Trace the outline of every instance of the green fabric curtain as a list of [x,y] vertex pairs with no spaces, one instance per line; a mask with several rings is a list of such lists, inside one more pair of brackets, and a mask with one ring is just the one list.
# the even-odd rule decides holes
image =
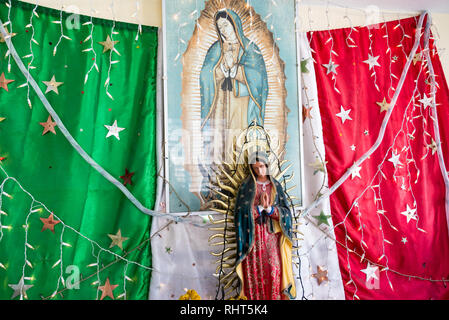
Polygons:
[[[141,212],[112,184],[87,164],[55,126],[55,135],[50,131],[45,134],[41,123],[47,122],[49,114],[31,87],[29,89],[30,108],[27,101],[28,89],[25,78],[12,58],[7,57],[7,44],[0,41],[0,74],[13,81],[7,84],[8,91],[0,86],[0,159],[4,158],[0,164],[8,175],[16,179],[18,183],[11,179],[5,182],[1,199],[0,236],[0,299],[20,299],[19,282],[24,275],[24,298],[33,299],[50,298],[55,291],[55,299],[147,299],[151,272],[150,232],[151,218]],[[138,25],[110,21],[99,19],[81,16],[79,28],[66,26],[67,19],[77,20],[70,14],[62,13],[63,34],[69,38],[62,38],[53,56],[54,49],[61,35],[60,11],[14,1],[0,0],[0,19],[6,24],[9,13],[11,24],[5,27],[14,35],[11,40],[26,67],[32,60],[31,74],[73,137],[95,161],[130,190],[145,207],[153,209],[156,190],[156,109],[157,27],[143,27],[137,41]],[[53,231],[44,228],[44,219],[49,217],[53,211],[56,223]],[[102,43],[109,37],[118,42],[113,46],[118,52],[106,51]],[[46,92],[49,87],[42,81],[50,81],[54,75],[56,82],[63,82],[55,90]],[[119,128],[126,128],[116,135],[106,136],[115,120]],[[31,199],[44,203],[48,210],[29,212],[43,207]],[[93,26],[93,51],[83,51],[91,47],[90,33]],[[8,177],[0,169],[0,184]],[[85,77],[95,61],[98,67],[91,70],[85,84]],[[113,242],[114,236],[121,234],[122,239]],[[129,262],[118,259],[113,253],[126,258]],[[123,178],[126,172],[130,173],[128,182]],[[110,81],[105,88],[110,69]],[[8,60],[12,69],[8,72]]]

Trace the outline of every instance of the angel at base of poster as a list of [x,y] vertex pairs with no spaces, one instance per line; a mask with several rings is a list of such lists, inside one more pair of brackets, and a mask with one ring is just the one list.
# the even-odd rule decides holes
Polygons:
[[263,126],[266,100],[268,95],[268,83],[265,63],[262,55],[256,44],[245,37],[241,20],[237,13],[229,9],[221,9],[215,15],[215,25],[218,39],[208,50],[200,73],[201,111],[201,129],[203,140],[204,159],[206,164],[221,163],[228,160],[234,139],[238,135],[253,122]]

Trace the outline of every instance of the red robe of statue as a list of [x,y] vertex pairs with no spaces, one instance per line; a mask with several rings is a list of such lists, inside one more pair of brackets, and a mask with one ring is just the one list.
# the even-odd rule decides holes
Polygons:
[[[255,223],[254,246],[242,263],[243,274],[244,278],[244,294],[250,300],[279,300],[284,298],[281,294],[281,257],[279,244],[281,233],[270,233],[268,230],[268,223],[261,224]],[[261,204],[260,197],[263,192],[271,194],[272,185],[268,180],[265,184],[258,182],[252,213],[255,221],[259,216],[257,206]],[[271,219],[279,220],[277,209],[274,209]]]

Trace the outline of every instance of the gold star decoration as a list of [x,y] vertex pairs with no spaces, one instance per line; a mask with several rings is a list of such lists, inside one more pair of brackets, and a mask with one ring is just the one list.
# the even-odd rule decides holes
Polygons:
[[129,238],[121,236],[121,230],[119,229],[116,235],[110,234],[108,234],[112,241],[109,248],[111,248],[116,245],[121,249],[123,250],[123,242],[129,239]]
[[437,145],[433,138],[432,137],[432,141],[431,144],[428,144],[427,147],[432,150],[432,155],[436,154],[434,153],[437,152]]
[[58,89],[59,86],[63,84],[63,82],[57,82],[55,79],[55,78],[54,74],[50,81],[42,81],[47,87],[45,94],[51,91],[56,92],[54,93],[59,94]]
[[375,103],[381,107],[380,112],[380,113],[384,111],[388,111],[390,107],[390,104],[386,102],[386,100],[385,96],[382,102],[377,102]]
[[422,57],[421,53],[416,53],[413,58],[413,64],[416,65],[416,63],[422,61]]
[[53,215],[53,213],[52,212],[48,218],[40,218],[40,220],[44,223],[43,227],[41,231],[42,232],[47,229],[51,230],[54,234],[54,228],[56,224],[60,223],[60,221],[54,220]]
[[307,108],[303,105],[302,113],[303,115],[303,122],[307,119],[312,119],[311,112],[312,107]]
[[114,298],[113,290],[119,285],[111,285],[109,279],[110,278],[107,278],[105,283],[103,286],[99,286],[99,290],[103,291],[102,292],[102,294],[100,300],[102,300],[107,296],[111,298],[111,299],[115,299]]
[[121,54],[116,50],[115,45],[115,44],[119,42],[118,40],[112,41],[112,40],[109,35],[108,35],[105,41],[99,42],[104,48],[103,49],[103,53],[107,52],[107,51],[111,50],[115,52],[119,55]]
[[10,91],[8,89],[8,84],[15,81],[15,80],[10,79],[6,79],[3,71],[2,74],[0,76],[0,88],[2,88],[6,90],[6,91]]
[[321,267],[322,266],[317,266],[317,273],[313,274],[312,273],[312,277],[316,278],[319,286],[322,282],[327,281],[328,281],[328,275],[327,277],[328,271]]
[[[8,29],[6,28],[5,27],[6,34],[7,32],[7,37],[11,38],[15,36],[17,34],[15,33],[9,33]],[[1,32],[0,35],[0,43],[5,43],[5,41],[6,43],[5,38]]]
[[56,124],[57,126],[56,122],[53,122],[51,117],[50,114],[46,122],[41,122],[40,125],[42,125],[44,128],[42,135],[44,135],[48,132],[50,131],[54,134],[56,135],[55,128]]

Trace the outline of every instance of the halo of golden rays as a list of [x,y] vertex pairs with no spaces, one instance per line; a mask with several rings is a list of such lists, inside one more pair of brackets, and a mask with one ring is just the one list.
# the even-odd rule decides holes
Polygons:
[[[272,176],[279,181],[288,194],[297,186],[286,188],[287,184],[293,180],[293,175],[284,178],[291,165],[287,160],[279,160],[285,150],[279,142],[272,146],[270,135],[259,126],[253,125],[244,130],[235,140],[233,144],[233,154],[231,163],[225,162],[217,167],[217,174],[211,182],[211,190],[213,198],[210,202],[211,209],[219,214],[214,218],[210,214],[209,218],[213,226],[210,230],[214,232],[209,238],[209,245],[218,247],[218,251],[213,251],[209,253],[218,259],[215,262],[217,266],[215,273],[219,278],[224,290],[224,299],[234,299],[238,296],[239,280],[235,271],[236,249],[236,240],[234,220],[234,212],[237,192],[240,186],[249,174],[248,156],[257,150],[268,153],[269,171]],[[293,241],[299,241],[304,240],[298,236],[303,234],[298,230],[299,222],[293,222]],[[293,247],[293,251],[297,252],[300,247],[297,243]],[[298,257],[297,253],[292,256]],[[292,200],[297,198],[291,196]]]
[[181,139],[184,151],[184,167],[190,174],[191,179],[189,190],[195,194],[199,194],[203,177],[199,168],[203,151],[203,140],[201,132],[201,107],[200,74],[204,60],[209,48],[219,39],[215,27],[214,18],[217,11],[227,8],[236,12],[241,19],[245,36],[255,43],[261,51],[265,63],[268,80],[268,95],[265,108],[264,127],[270,133],[280,146],[284,147],[287,141],[287,115],[289,111],[286,105],[287,92],[285,86],[286,77],[284,71],[285,64],[280,57],[278,48],[271,33],[266,24],[250,5],[245,0],[207,0],[205,4],[205,8],[198,19],[192,36],[182,57],[183,70],[182,75],[182,94],[181,103],[182,113],[181,117],[184,135]]

